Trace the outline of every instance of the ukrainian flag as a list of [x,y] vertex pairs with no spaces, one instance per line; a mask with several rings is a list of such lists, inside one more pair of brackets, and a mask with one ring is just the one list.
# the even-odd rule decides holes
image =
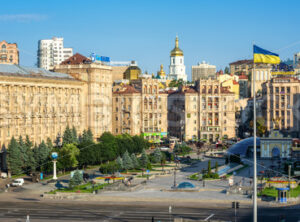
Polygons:
[[279,55],[266,50],[259,47],[255,45],[254,44],[253,50],[254,56],[253,54],[254,63],[262,63],[275,64],[279,64],[280,62],[280,60]]

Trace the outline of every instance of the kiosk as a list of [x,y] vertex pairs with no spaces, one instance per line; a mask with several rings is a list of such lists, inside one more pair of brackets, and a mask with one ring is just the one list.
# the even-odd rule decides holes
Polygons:
[[281,203],[287,203],[287,193],[289,190],[289,188],[276,188],[278,191],[278,202]]

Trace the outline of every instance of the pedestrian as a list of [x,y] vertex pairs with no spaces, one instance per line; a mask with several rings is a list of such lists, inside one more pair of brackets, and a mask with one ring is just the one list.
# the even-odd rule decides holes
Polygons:
[[203,187],[205,187],[205,180],[203,178]]

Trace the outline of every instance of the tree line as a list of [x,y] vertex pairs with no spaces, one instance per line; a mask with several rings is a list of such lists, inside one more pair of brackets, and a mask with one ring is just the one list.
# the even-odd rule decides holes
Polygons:
[[149,143],[141,136],[132,136],[125,134],[115,136],[108,132],[103,133],[96,143],[93,139],[93,135],[91,129],[84,130],[82,134],[78,136],[77,132],[75,127],[71,128],[67,126],[63,134],[62,141],[56,140],[54,145],[49,137],[46,141],[42,141],[39,145],[35,144],[29,139],[27,134],[24,140],[22,136],[17,139],[12,137],[8,146],[7,155],[7,161],[8,169],[12,174],[17,175],[24,173],[27,174],[38,172],[42,172],[48,174],[52,173],[53,167],[51,156],[52,152],[58,152],[57,166],[58,170],[63,171],[71,170],[77,168],[84,168],[90,165],[96,165],[105,163],[111,161],[116,160],[118,156],[123,156],[125,152],[132,154],[139,154],[145,149],[149,149]]

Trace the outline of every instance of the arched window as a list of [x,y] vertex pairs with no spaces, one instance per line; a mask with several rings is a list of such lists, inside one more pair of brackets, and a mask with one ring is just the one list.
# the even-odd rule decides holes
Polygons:
[[6,45],[4,43],[1,48],[4,49],[6,49]]

